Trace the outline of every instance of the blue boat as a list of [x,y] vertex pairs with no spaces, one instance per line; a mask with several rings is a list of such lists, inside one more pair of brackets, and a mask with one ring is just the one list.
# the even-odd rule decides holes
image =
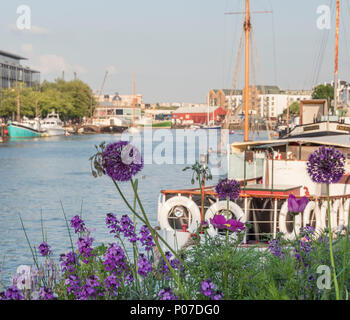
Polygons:
[[25,121],[22,123],[9,121],[8,128],[8,136],[11,138],[24,138],[37,137],[41,137],[44,132],[44,131],[40,130],[40,123],[38,127],[35,121]]

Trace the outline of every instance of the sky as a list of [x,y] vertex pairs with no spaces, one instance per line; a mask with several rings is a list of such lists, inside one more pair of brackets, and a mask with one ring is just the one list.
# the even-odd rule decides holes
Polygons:
[[[7,51],[29,58],[22,63],[41,71],[41,80],[53,81],[64,73],[66,81],[74,78],[74,72],[97,93],[101,87],[106,69],[109,73],[102,92],[107,93],[133,94],[133,71],[136,81],[136,93],[142,94],[145,103],[168,102],[182,102],[205,103],[209,89],[224,88],[231,89],[234,77],[235,88],[242,89],[244,67],[243,60],[239,60],[240,69],[235,68],[242,29],[243,16],[239,14],[229,15],[224,13],[235,11],[244,11],[244,0],[84,0],[49,0],[5,0],[1,2],[0,37],[1,41],[0,50]],[[251,14],[254,33],[252,49],[253,53],[252,84],[277,85],[282,89],[311,89],[314,84],[333,81],[334,65],[335,12],[335,0],[251,0],[251,11],[273,11],[265,14]],[[341,79],[350,81],[350,39],[347,35],[350,31],[350,0],[342,0],[341,12],[339,75]],[[21,4],[30,7],[30,29],[20,30],[17,23],[21,14],[16,11]],[[323,4],[330,8],[330,28],[320,29],[317,24],[321,15],[317,10]]]

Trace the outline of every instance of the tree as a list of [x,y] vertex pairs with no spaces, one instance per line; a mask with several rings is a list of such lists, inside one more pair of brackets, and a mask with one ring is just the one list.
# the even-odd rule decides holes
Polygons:
[[[21,86],[20,93],[21,116],[25,116],[31,118],[38,116],[45,118],[50,111],[56,111],[62,120],[72,119],[73,120],[81,120],[82,117],[89,117],[92,113],[97,103],[89,86],[80,80],[76,80],[67,82],[61,79],[58,79],[53,82],[44,81],[39,90],[23,87],[23,84],[17,84]],[[4,89],[1,93],[0,116],[5,117],[13,117],[17,112],[17,98],[18,94],[16,85],[12,88]]]
[[315,99],[325,99],[329,102],[333,100],[334,98],[334,89],[331,85],[328,84],[324,85],[319,85],[313,89],[312,98]]
[[[290,103],[289,110],[289,114],[294,115],[299,115],[300,109],[300,103],[298,101],[294,101],[291,105]],[[287,109],[284,109],[283,114],[287,114]]]

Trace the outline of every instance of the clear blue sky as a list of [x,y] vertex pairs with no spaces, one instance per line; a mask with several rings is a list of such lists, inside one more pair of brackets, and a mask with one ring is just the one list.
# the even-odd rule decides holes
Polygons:
[[[106,70],[111,70],[104,89],[105,93],[132,93],[132,72],[136,71],[136,91],[143,94],[145,102],[204,102],[209,88],[231,88],[237,49],[240,35],[242,16],[223,14],[229,11],[239,11],[244,9],[243,0],[103,0],[96,1],[86,0],[55,1],[39,0],[8,0],[1,3],[1,20],[0,25],[1,49],[19,54],[29,58],[26,64],[40,69],[43,79],[52,80],[61,75],[65,68],[65,79],[72,79],[74,71],[95,90],[99,90]],[[256,64],[255,84],[278,85],[284,89],[309,89],[317,82],[333,80],[334,58],[333,50],[334,42],[335,19],[333,14],[330,30],[319,30],[316,25],[318,15],[316,11],[319,5],[332,5],[336,0],[251,0],[251,10],[273,10],[273,14],[259,14],[252,17],[261,72]],[[350,81],[350,46],[349,41],[350,9],[349,0],[342,0],[342,16],[340,57],[340,78]],[[32,31],[21,31],[16,29],[17,7],[22,4],[30,5]],[[318,57],[322,40],[325,46],[322,68],[316,73]],[[239,77],[238,88],[242,87],[242,77]]]

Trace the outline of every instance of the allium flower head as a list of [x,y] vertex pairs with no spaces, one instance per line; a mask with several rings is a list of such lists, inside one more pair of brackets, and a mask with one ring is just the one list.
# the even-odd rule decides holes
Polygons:
[[321,147],[315,151],[311,154],[307,163],[307,171],[313,182],[318,183],[326,184],[337,183],[341,179],[345,172],[344,168],[345,162],[345,156],[340,152],[333,147]]
[[228,198],[232,200],[236,200],[239,197],[241,189],[240,187],[240,183],[235,180],[230,180],[226,178],[219,181],[219,182],[215,188],[215,190],[218,195],[220,199],[226,199]]
[[105,149],[102,156],[102,165],[107,175],[116,181],[130,181],[132,177],[142,170],[143,166],[143,160],[139,150],[126,141],[120,141],[108,144]]

